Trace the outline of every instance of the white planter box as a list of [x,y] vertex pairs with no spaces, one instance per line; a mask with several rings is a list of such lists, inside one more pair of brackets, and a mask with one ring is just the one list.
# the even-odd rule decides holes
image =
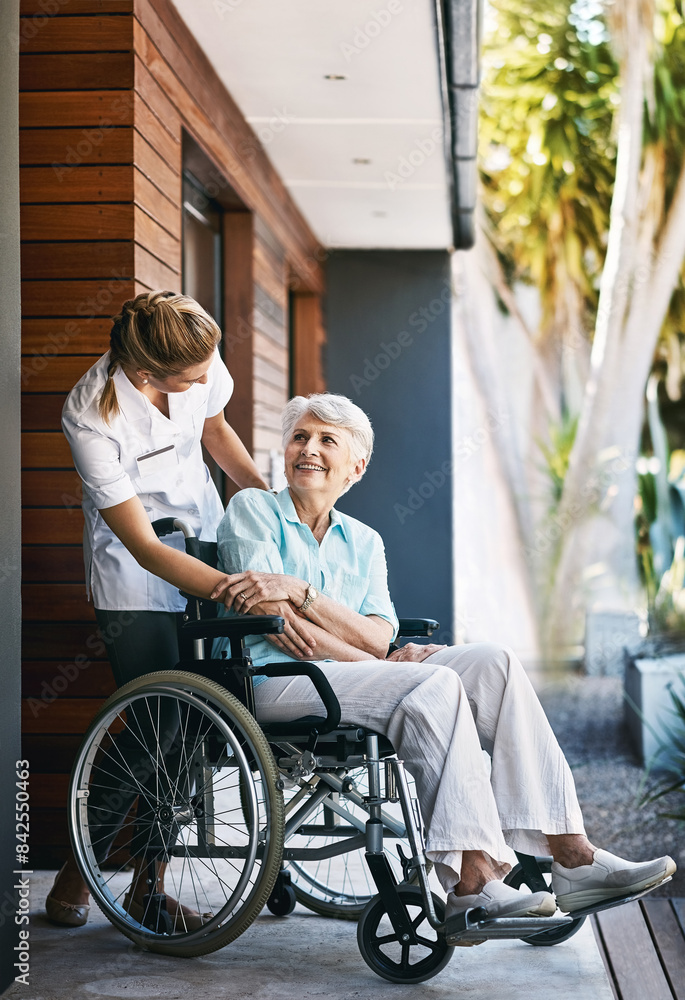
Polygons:
[[642,638],[640,617],[635,612],[615,611],[591,611],[586,615],[584,664],[586,673],[592,676],[622,676],[624,669],[624,647],[630,648],[639,644]]
[[668,725],[673,723],[672,702],[669,692],[670,685],[678,681],[678,675],[685,672],[685,653],[676,653],[653,659],[638,659],[626,658],[624,686],[626,695],[625,716],[633,745],[644,765],[648,763],[658,748],[657,735],[664,736],[664,724]]

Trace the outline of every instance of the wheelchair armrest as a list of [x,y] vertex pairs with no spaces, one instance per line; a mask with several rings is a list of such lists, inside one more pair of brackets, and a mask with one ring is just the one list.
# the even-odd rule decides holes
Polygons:
[[[323,724],[315,726],[319,734],[326,734],[338,728],[340,724],[341,711],[339,702],[328,680],[323,672],[316,664],[307,661],[297,662],[289,661],[269,663],[256,668],[256,673],[269,677],[287,677],[303,675],[309,677],[324,705],[326,712],[326,718]],[[304,727],[302,722],[295,721],[288,723],[273,722],[268,729],[278,730],[279,734],[286,735],[297,734],[302,736]]]
[[225,637],[243,637],[249,635],[258,635],[280,633],[284,632],[284,620],[281,616],[259,615],[244,615],[240,616],[227,616],[201,620],[190,620],[181,624],[181,632],[193,639]]
[[399,621],[399,629],[396,637],[408,637],[431,636],[434,631],[440,628],[440,624],[436,620],[424,618],[401,618]]

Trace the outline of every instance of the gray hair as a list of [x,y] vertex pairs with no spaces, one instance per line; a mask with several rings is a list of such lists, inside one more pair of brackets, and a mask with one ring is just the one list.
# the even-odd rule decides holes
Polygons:
[[316,418],[327,424],[347,430],[352,437],[351,448],[354,460],[364,459],[367,467],[373,451],[374,435],[370,420],[364,411],[345,396],[331,393],[320,393],[307,396],[296,396],[287,403],[282,413],[282,432],[283,448],[287,445],[298,422],[304,414],[310,413]]

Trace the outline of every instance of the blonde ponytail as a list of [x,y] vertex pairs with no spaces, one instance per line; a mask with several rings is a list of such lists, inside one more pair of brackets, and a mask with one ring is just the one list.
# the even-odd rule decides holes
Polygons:
[[107,381],[98,404],[101,417],[107,422],[120,411],[113,376],[117,368],[125,366],[150,372],[154,378],[162,380],[204,362],[210,357],[221,338],[220,329],[211,316],[191,297],[164,291],[155,291],[141,294],[123,304],[121,311],[114,319],[110,339],[110,361]]

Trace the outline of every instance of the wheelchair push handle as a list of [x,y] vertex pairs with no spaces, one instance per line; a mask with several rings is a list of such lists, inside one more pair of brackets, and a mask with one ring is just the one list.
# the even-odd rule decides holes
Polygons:
[[167,517],[156,520],[152,522],[152,527],[156,535],[160,538],[177,531],[182,531],[185,539],[196,537],[194,529],[186,522],[181,519],[172,517]]

